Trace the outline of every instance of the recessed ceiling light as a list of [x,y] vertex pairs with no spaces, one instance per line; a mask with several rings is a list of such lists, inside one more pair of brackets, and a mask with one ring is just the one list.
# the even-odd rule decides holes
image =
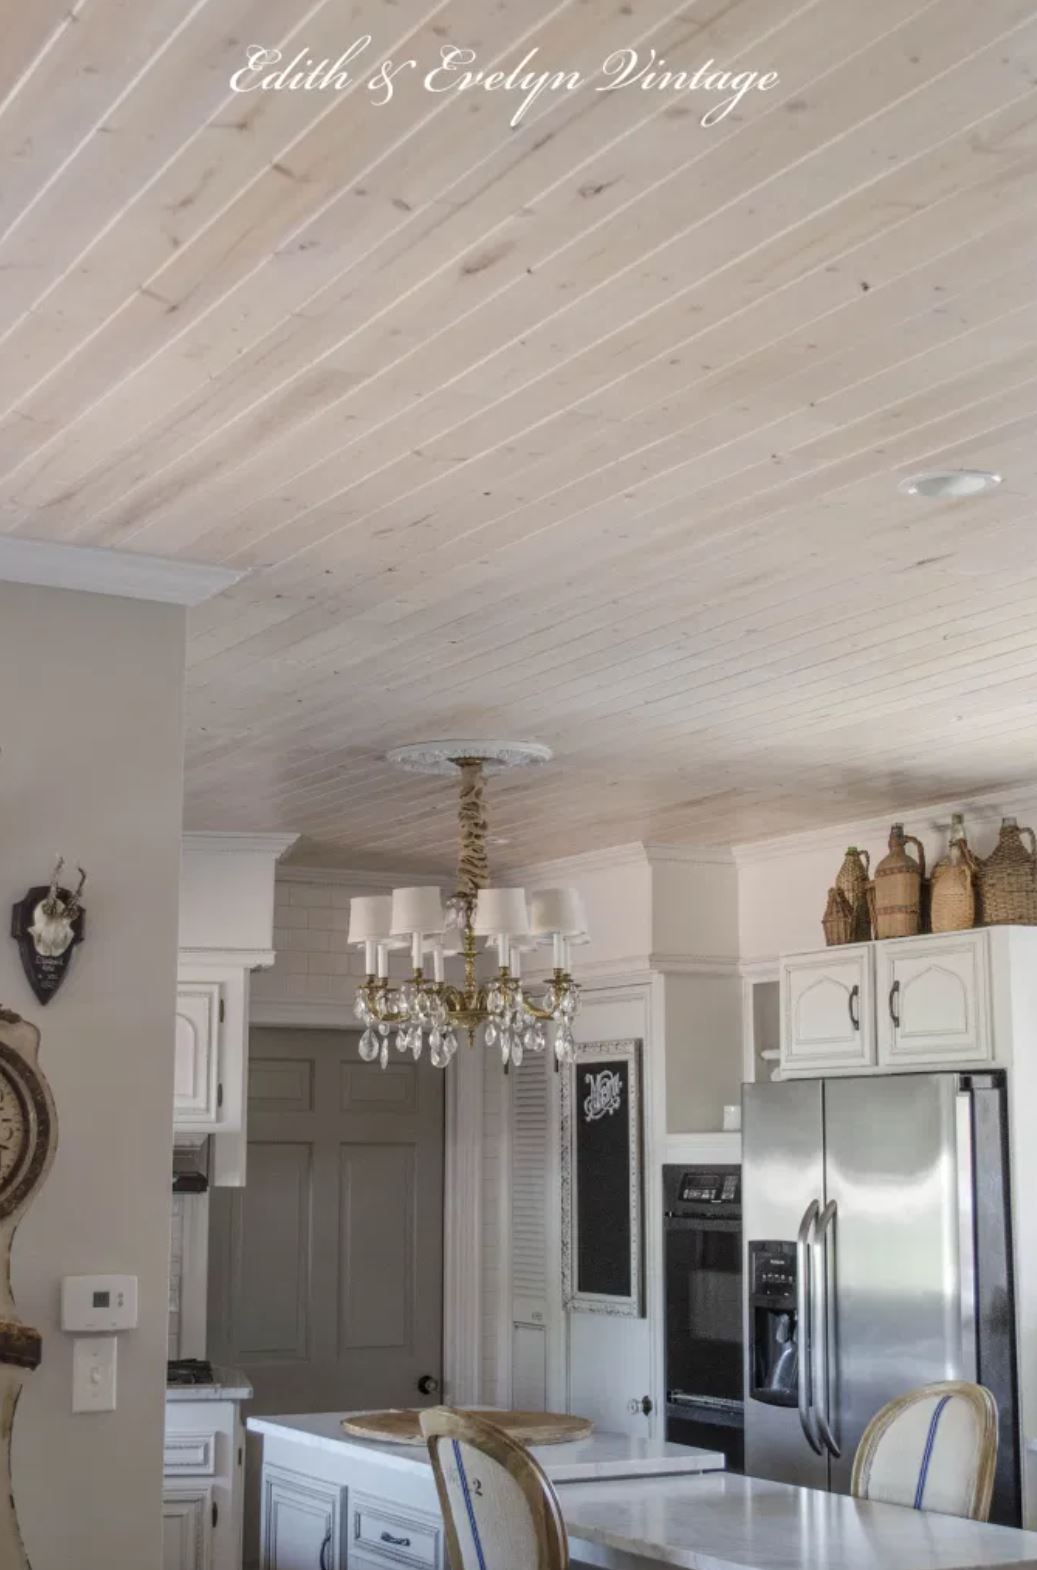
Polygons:
[[933,498],[958,499],[974,496],[993,489],[1002,482],[1002,476],[992,472],[969,469],[928,471],[909,476],[899,482],[898,489],[904,494],[925,496]]

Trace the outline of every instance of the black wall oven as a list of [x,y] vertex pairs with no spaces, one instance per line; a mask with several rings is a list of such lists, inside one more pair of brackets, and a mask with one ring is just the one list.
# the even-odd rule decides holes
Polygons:
[[707,1167],[667,1166],[663,1169],[664,1199],[666,1335],[666,1439],[724,1452],[729,1470],[743,1471],[744,1449],[741,1178],[739,1166],[714,1165]]

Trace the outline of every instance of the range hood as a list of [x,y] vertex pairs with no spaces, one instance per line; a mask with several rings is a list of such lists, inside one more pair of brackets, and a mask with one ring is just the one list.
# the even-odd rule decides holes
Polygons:
[[210,1142],[208,1136],[190,1136],[177,1134],[174,1141],[172,1183],[173,1192],[183,1194],[205,1194],[209,1187],[209,1168]]

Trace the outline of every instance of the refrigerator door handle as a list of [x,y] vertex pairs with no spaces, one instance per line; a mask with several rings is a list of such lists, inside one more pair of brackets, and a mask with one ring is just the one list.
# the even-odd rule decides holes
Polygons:
[[962,1379],[975,1382],[977,1375],[976,1251],[975,1246],[975,1180],[973,1156],[973,1100],[971,1090],[958,1090],[955,1099],[955,1122],[958,1199],[959,1291],[961,1337]]
[[811,1277],[811,1247],[820,1209],[819,1201],[815,1199],[808,1204],[801,1221],[797,1237],[797,1313],[798,1335],[798,1410],[801,1427],[809,1445],[816,1454],[823,1455],[824,1449],[815,1429],[815,1416],[813,1408],[813,1332],[812,1319],[813,1297]]
[[841,1451],[832,1431],[830,1416],[830,1355],[829,1338],[830,1316],[830,1287],[835,1241],[833,1226],[837,1212],[836,1200],[830,1200],[821,1213],[815,1228],[814,1241],[816,1264],[813,1281],[816,1288],[816,1320],[818,1331],[816,1338],[816,1369],[814,1374],[815,1412],[817,1430],[825,1446],[833,1457],[839,1459]]

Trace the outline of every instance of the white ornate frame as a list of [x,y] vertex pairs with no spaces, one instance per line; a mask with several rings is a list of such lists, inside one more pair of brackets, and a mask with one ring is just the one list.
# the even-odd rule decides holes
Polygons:
[[[643,1042],[638,1039],[577,1044],[572,1062],[563,1068],[561,1088],[561,1203],[562,1295],[565,1310],[638,1318],[645,1316],[644,1261],[642,1079]],[[623,1058],[629,1063],[627,1116],[630,1154],[628,1181],[630,1228],[630,1278],[633,1289],[627,1297],[581,1292],[576,1277],[578,1254],[574,1111],[577,1073],[582,1065]]]

